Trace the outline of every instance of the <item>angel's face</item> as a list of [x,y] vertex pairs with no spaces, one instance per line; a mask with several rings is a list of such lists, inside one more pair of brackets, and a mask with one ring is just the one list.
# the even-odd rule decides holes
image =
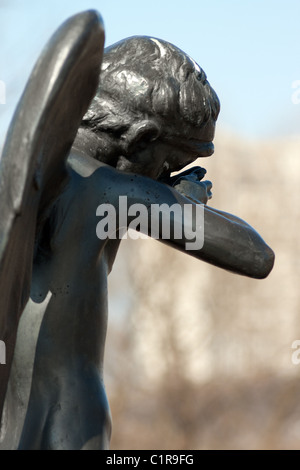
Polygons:
[[80,128],[76,139],[77,147],[81,148],[86,154],[94,158],[112,166],[119,170],[143,175],[155,179],[168,176],[173,172],[180,170],[200,157],[207,157],[213,154],[214,150],[213,140],[215,131],[215,120],[211,117],[206,123],[199,128],[191,128],[181,123],[175,125],[167,120],[163,122],[157,119],[152,126],[156,131],[155,136],[150,139],[148,131],[141,137],[137,138],[136,133],[133,131],[135,124],[125,131],[123,135],[119,136],[109,132],[95,132],[88,128]]
[[129,155],[119,157],[115,167],[119,170],[140,174],[155,179],[169,175],[173,172],[180,170],[200,157],[207,157],[212,155],[214,151],[214,146],[212,142],[215,130],[215,122],[211,119],[202,128],[197,130],[173,128],[169,127],[166,132],[162,132],[154,141],[138,147]]
[[163,141],[167,144],[166,161],[165,166],[169,167],[169,173],[180,170],[197,159],[211,156],[214,152],[214,146],[213,142],[215,131],[215,121],[211,118],[205,125],[198,129],[183,128],[175,130],[162,138]]
[[200,157],[206,157],[212,155],[214,151],[214,147],[211,141],[196,141],[191,142],[182,140],[179,144],[160,142],[158,141],[149,145],[145,150],[136,153],[132,156],[126,157],[120,155],[116,167],[119,170],[143,175],[155,179],[166,176],[169,176],[172,172],[180,170]]

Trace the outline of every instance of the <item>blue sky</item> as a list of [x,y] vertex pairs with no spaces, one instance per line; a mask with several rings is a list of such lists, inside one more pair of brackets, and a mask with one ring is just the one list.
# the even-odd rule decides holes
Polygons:
[[292,96],[298,90],[291,87],[300,77],[300,0],[212,0],[208,1],[194,0],[153,0],[149,2],[134,0],[58,0],[0,0],[0,80],[6,84],[6,104],[0,104],[0,142],[2,142],[14,109],[35,62],[42,48],[56,28],[71,15],[90,8],[98,10],[104,19],[106,34],[106,46],[126,37],[138,34],[150,35],[170,41],[192,56],[206,72],[220,99],[222,108],[219,120],[219,127],[249,138],[260,139],[300,134],[300,104],[293,103]]

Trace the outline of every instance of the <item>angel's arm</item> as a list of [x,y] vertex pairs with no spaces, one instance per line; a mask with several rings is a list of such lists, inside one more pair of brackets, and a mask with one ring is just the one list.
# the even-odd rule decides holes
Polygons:
[[[161,239],[161,241],[204,261],[233,272],[255,278],[264,278],[270,273],[274,262],[274,253],[261,237],[250,225],[236,217],[216,210],[204,205],[204,242],[202,248],[186,251],[186,247],[190,240],[184,229],[185,218],[179,220],[171,215],[170,219],[171,227],[171,235],[176,230],[176,225],[182,224],[182,238],[176,238],[172,235],[167,239]],[[149,213],[149,219],[148,234],[151,235],[151,224],[159,222],[153,218],[153,210],[150,215],[152,205],[166,204],[170,207],[174,204],[180,205],[183,209],[185,205],[190,205],[193,215],[197,215],[195,204],[172,188],[166,185],[142,176],[119,172],[109,167],[105,167],[96,171],[92,177],[98,180],[97,186],[103,188],[107,198],[118,210],[119,204],[119,196],[126,195],[128,207],[138,203],[146,206]],[[127,222],[130,224],[130,217]]]

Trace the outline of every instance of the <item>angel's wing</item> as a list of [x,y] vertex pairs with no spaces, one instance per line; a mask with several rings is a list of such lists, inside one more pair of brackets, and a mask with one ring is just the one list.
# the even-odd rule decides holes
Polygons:
[[0,418],[2,411],[13,354],[17,329],[20,316],[29,297],[37,220],[37,216],[61,190],[67,176],[65,163],[81,121],[97,88],[102,58],[104,41],[104,30],[101,18],[96,11],[86,11],[70,18],[57,30],[44,49],[32,73],[16,110],[8,132],[2,155],[0,171],[0,339],[6,343],[6,365],[0,365]]

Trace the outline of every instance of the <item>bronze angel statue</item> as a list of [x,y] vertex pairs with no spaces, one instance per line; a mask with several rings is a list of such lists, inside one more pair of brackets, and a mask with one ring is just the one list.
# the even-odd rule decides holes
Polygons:
[[[200,205],[203,211],[203,244],[192,250],[186,250],[186,230],[177,238],[175,229],[184,225],[186,220],[170,215],[170,238],[156,236],[162,242],[217,267],[257,279],[265,278],[273,268],[274,253],[257,232],[243,220],[208,205],[212,184],[203,178],[206,172],[201,166],[180,171],[198,158],[210,156],[214,152],[213,141],[220,106],[218,98],[198,64],[181,50],[164,40],[142,36],[131,37],[104,49],[104,30],[101,16],[92,9],[71,17],[60,27],[45,47],[30,77],[10,125],[2,155],[0,173],[0,340],[6,344],[6,364],[0,364],[0,449],[108,449],[111,432],[111,417],[103,379],[103,364],[107,319],[107,278],[112,269],[122,236],[133,218],[128,212],[122,224],[116,219],[115,231],[99,238],[96,232],[96,207],[110,203],[118,216],[120,197],[127,197],[128,206],[141,203],[149,212],[153,204],[189,206],[193,218]],[[149,215],[148,235],[152,224],[160,222]]]

